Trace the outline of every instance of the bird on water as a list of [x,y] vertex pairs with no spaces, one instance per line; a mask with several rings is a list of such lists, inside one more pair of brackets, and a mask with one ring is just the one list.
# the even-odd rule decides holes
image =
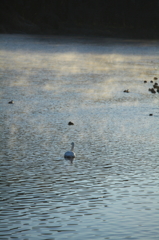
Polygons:
[[73,152],[74,150],[74,142],[71,143],[72,146],[70,151],[68,151],[64,154],[64,158],[69,159],[74,159],[75,157],[75,153]]
[[15,102],[12,100],[7,103],[9,104],[13,104]]
[[69,123],[68,121],[68,125],[74,125],[74,123],[70,121]]

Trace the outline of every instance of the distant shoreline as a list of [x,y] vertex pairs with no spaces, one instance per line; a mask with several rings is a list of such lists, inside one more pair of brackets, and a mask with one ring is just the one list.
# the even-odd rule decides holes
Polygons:
[[99,37],[105,37],[120,38],[124,38],[141,39],[154,39],[158,40],[159,38],[159,30],[157,29],[144,29],[118,28],[100,28],[102,29],[94,28],[95,29],[87,28],[75,28],[69,27],[65,29],[63,30],[65,31],[57,31],[57,33],[65,34],[68,35],[68,34],[79,35]]
[[46,27],[44,31],[38,28],[39,27],[34,25],[34,27],[30,26],[30,28],[25,26],[20,28],[20,29],[16,28],[12,28],[11,26],[0,25],[0,34],[29,34],[50,35],[73,35],[77,36],[81,35],[82,36],[97,37],[122,38],[126,39],[127,38],[136,39],[140,39],[159,40],[159,30],[157,29],[147,29],[141,28],[143,29],[127,28],[114,28],[116,27],[108,28],[97,28],[85,27],[81,27],[73,26],[75,27],[69,26],[62,26],[58,29],[57,30],[49,28]]
[[17,0],[13,1],[9,0],[0,0],[0,33],[15,34],[17,33],[22,34],[69,35],[76,35],[104,37],[119,38],[144,39],[159,39],[159,5],[158,0],[154,1],[139,1],[135,0],[131,1],[120,1],[116,0],[112,1],[101,0],[97,1],[95,0],[79,1],[65,0],[61,1],[57,0],[51,1],[31,1]]

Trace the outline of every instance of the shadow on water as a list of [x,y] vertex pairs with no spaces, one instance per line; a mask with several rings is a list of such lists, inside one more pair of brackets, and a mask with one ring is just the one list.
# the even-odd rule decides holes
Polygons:
[[64,157],[65,160],[70,163],[73,164],[73,162],[75,159],[75,157]]

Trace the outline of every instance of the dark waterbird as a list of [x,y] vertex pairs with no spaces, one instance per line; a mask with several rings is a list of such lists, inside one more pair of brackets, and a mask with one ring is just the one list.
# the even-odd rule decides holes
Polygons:
[[69,120],[68,125],[74,125],[74,123],[70,121]]
[[148,90],[152,93],[156,94],[155,93],[157,92],[153,89],[155,88],[149,88]]
[[12,100],[7,103],[9,104],[13,104],[15,102]]
[[159,88],[158,83],[155,83],[153,86],[153,87],[158,89]]

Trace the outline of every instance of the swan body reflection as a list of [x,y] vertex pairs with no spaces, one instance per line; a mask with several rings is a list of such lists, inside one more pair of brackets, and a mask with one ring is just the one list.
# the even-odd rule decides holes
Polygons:
[[74,159],[75,157],[75,153],[73,152],[74,148],[74,142],[71,143],[72,146],[70,151],[68,151],[64,154],[64,158],[67,159]]

